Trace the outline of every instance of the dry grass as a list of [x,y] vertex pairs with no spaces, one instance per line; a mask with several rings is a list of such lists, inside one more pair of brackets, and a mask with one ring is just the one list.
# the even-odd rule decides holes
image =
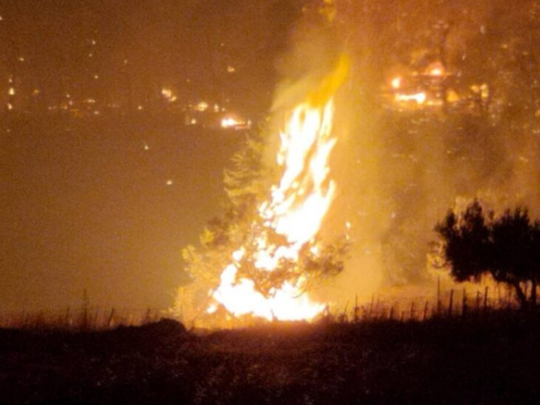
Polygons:
[[375,320],[360,323],[282,324],[197,335],[187,332],[171,321],[137,327],[126,327],[104,332],[79,332],[0,330],[0,398],[11,404],[69,403],[74,404],[261,404],[265,403],[296,404],[408,404],[456,404],[539,403],[540,320],[536,314],[513,312],[494,311],[481,317],[431,319],[427,322]]

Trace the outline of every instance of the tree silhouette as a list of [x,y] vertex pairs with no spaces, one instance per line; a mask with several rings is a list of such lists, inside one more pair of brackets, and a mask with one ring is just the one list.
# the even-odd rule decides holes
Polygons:
[[[502,216],[496,218],[492,211],[484,212],[479,202],[475,200],[461,213],[450,210],[442,222],[436,225],[435,230],[441,239],[439,246],[440,250],[439,254],[444,266],[450,268],[452,277],[457,281],[479,281],[483,275],[489,275],[497,282],[506,284],[513,289],[522,308],[536,305],[536,289],[540,274],[540,224],[538,220],[531,220],[526,208],[517,208],[512,211],[507,209]],[[531,286],[529,295],[526,288]]]

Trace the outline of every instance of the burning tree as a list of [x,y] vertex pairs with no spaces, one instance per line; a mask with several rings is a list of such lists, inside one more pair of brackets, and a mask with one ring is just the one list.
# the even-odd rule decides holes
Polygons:
[[[262,164],[265,136],[249,138],[243,150],[233,156],[233,169],[225,172],[225,183],[229,202],[224,216],[209,223],[201,238],[201,250],[190,246],[184,250],[184,258],[188,265],[187,270],[193,280],[192,285],[181,290],[176,308],[185,312],[185,306],[190,300],[203,311],[210,314],[224,312],[238,317],[247,315],[272,320],[290,320],[313,319],[325,309],[326,305],[315,302],[307,295],[313,284],[342,271],[347,250],[346,238],[339,238],[330,244],[322,243],[318,235],[323,221],[335,195],[336,184],[330,177],[329,158],[337,140],[333,136],[334,97],[347,75],[349,61],[343,56],[333,71],[321,80],[317,86],[290,113],[280,134],[281,143],[277,157],[277,167],[272,170]],[[267,184],[273,184],[268,192]]]
[[[486,275],[490,275],[495,281],[506,284],[514,289],[517,298],[522,308],[536,305],[536,295],[537,285],[540,278],[540,221],[530,219],[527,209],[518,208],[513,211],[507,210],[499,217],[495,217],[493,210],[485,213],[478,201],[473,201],[462,214],[450,210],[444,220],[436,226],[435,230],[442,239],[439,245],[440,251],[441,264],[450,268],[451,274],[456,281],[478,280]],[[530,284],[530,294],[527,296],[527,288]]]

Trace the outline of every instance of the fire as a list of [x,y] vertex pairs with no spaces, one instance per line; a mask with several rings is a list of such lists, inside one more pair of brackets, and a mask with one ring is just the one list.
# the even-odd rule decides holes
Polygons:
[[401,86],[402,82],[402,78],[398,76],[398,77],[393,78],[391,81],[391,85],[393,89],[399,89]]
[[427,96],[425,92],[418,92],[420,93],[408,94],[396,94],[395,98],[397,102],[408,102],[413,101],[420,105],[425,103],[426,99],[427,101]]
[[[236,317],[247,315],[273,320],[312,320],[326,308],[325,304],[314,302],[305,290],[308,281],[306,276],[297,270],[295,277],[273,282],[266,294],[257,289],[255,281],[241,271],[248,262],[250,271],[264,275],[275,275],[285,261],[296,266],[304,248],[316,256],[319,252],[316,236],[335,196],[336,185],[330,176],[329,158],[337,141],[333,134],[334,96],[347,76],[349,63],[347,57],[342,57],[335,70],[322,80],[318,87],[293,109],[280,136],[281,144],[277,157],[277,164],[282,172],[281,180],[271,188],[270,197],[258,206],[258,218],[253,222],[249,241],[233,253],[230,264],[223,270],[219,286],[210,293],[214,302],[207,311],[212,314],[220,305]],[[279,244],[273,236],[278,235]]]

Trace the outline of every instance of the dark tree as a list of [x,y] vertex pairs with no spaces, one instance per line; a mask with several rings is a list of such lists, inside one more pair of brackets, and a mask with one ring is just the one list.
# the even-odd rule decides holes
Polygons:
[[[496,219],[492,211],[485,212],[478,201],[474,201],[461,213],[450,210],[444,220],[438,224],[435,229],[437,233],[441,238],[440,246],[440,256],[444,266],[449,267],[453,278],[457,281],[479,281],[482,276],[490,275],[496,282],[503,283],[509,286],[513,289],[522,308],[536,305],[536,288],[540,275],[540,222],[531,220],[526,209],[518,208],[513,211],[509,210]],[[529,295],[526,288],[531,285]]]
[[527,295],[523,288],[524,284],[530,282],[532,286],[530,297],[531,305],[536,305],[536,287],[540,272],[540,225],[538,221],[531,221],[527,209],[517,208],[512,213],[509,209],[496,221],[492,225],[493,262],[492,271],[495,280],[509,284],[513,287],[522,306],[526,306],[528,302]]

